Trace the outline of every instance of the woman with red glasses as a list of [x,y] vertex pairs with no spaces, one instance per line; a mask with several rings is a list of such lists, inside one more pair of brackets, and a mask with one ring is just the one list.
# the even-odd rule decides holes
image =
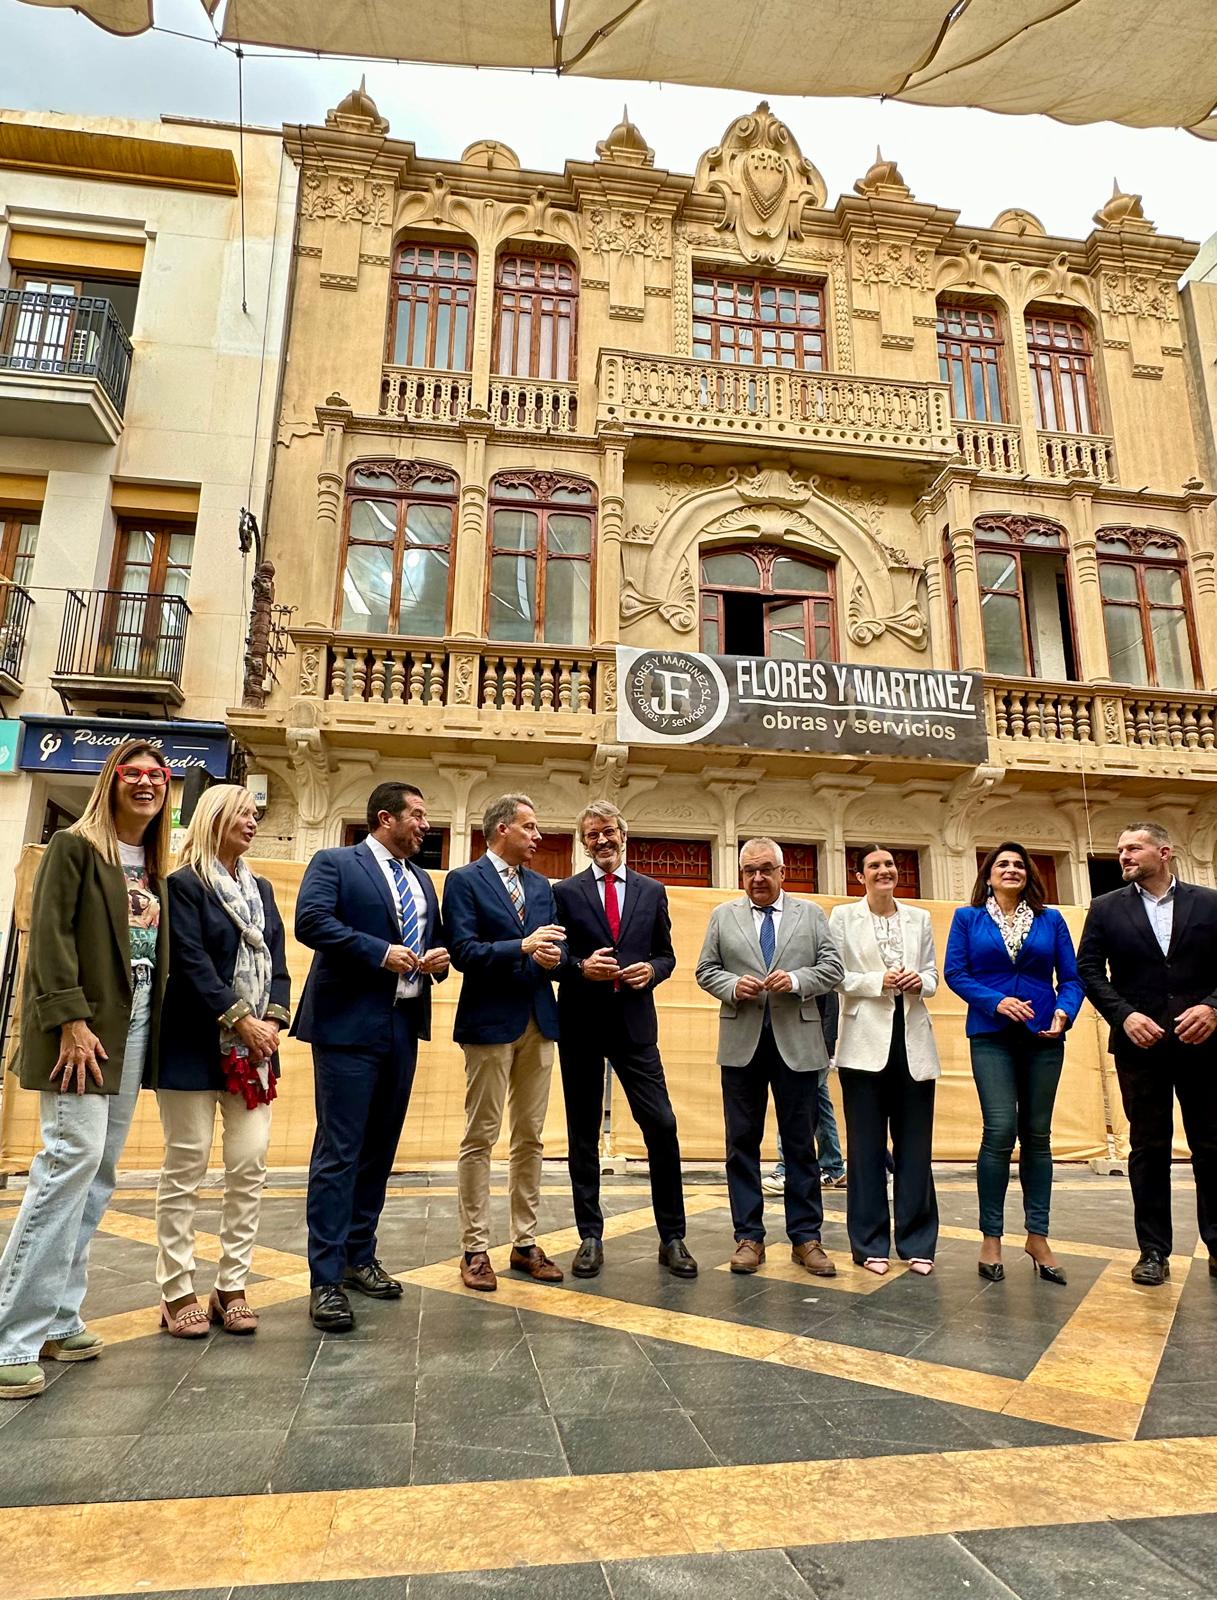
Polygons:
[[155,1082],[160,1009],[167,973],[168,926],[163,890],[170,843],[169,770],[154,745],[139,740],[122,743],[106,761],[80,820],[50,840],[35,879],[15,1067],[23,1087],[40,1092],[43,1147],[32,1163],[24,1200],[0,1262],[0,1399],[21,1399],[43,1392],[46,1379],[38,1360],[86,1361],[101,1353],[102,1339],[87,1330],[80,1314],[86,1291],[89,1244],[108,1204],[142,1081]]

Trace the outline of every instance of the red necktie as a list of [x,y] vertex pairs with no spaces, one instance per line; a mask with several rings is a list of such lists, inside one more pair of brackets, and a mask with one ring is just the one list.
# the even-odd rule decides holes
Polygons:
[[614,944],[618,940],[620,928],[620,909],[615,875],[610,874],[605,876],[604,883],[604,904],[606,918]]

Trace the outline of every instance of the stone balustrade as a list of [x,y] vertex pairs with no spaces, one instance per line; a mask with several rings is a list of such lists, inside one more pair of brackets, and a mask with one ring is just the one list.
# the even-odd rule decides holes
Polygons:
[[574,434],[577,430],[577,385],[520,378],[491,377],[489,392],[489,412],[493,426],[504,430],[548,434]]
[[1120,685],[1066,685],[992,677],[986,680],[989,733],[996,740],[1059,742],[1098,746],[1122,746],[1139,750],[1212,752],[1217,746],[1217,704],[1212,696],[1180,691],[1142,690]]
[[1042,431],[1038,434],[1041,476],[1056,480],[1089,479],[1102,483],[1115,483],[1117,479],[1114,444],[1109,437]]
[[958,453],[967,464],[989,473],[1023,476],[1024,470],[1021,430],[1015,425],[966,421],[956,419],[955,426]]
[[445,696],[446,659],[444,649],[405,642],[388,643],[383,640],[359,640],[339,635],[329,647],[324,699],[390,706],[436,706],[443,703]]
[[482,711],[533,712],[544,714],[582,713],[602,709],[597,691],[597,663],[593,658],[549,653],[497,654],[491,647],[481,653],[478,705]]
[[890,454],[947,462],[958,450],[954,424],[950,419],[947,387],[941,384],[742,365],[606,350],[600,353],[598,372],[599,421],[623,423],[636,432],[650,428],[666,433],[795,441],[868,454]]
[[464,373],[385,366],[382,374],[380,414],[407,422],[457,424],[467,416],[471,401],[471,376]]

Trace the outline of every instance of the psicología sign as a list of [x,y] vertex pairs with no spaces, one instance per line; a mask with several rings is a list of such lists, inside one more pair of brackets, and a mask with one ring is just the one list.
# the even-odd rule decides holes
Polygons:
[[618,646],[616,651],[619,742],[664,745],[708,744],[867,756],[883,755],[971,764],[986,760],[988,749],[982,685],[979,674],[816,661],[706,655],[669,648],[642,650]]
[[224,724],[177,721],[106,719],[82,719],[31,716],[22,718],[25,728],[19,763],[23,770],[75,771],[92,774],[100,770],[114,747],[130,739],[145,739],[162,753],[167,765],[175,772],[183,773],[192,768],[205,768],[211,776],[222,779],[227,775],[230,738]]

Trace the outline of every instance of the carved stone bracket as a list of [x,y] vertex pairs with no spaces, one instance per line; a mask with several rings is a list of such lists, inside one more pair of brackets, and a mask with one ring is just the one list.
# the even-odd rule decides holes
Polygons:
[[928,624],[924,613],[915,601],[893,613],[882,616],[872,614],[867,592],[860,578],[855,577],[849,598],[847,630],[850,639],[861,645],[869,645],[886,633],[893,635],[918,651],[924,651],[928,646]]
[[678,632],[687,633],[696,629],[697,593],[687,558],[680,563],[666,596],[648,595],[640,591],[630,578],[623,581],[620,604],[620,614],[623,622],[632,623],[656,613]]
[[287,726],[286,738],[289,760],[294,777],[299,815],[306,828],[322,828],[328,815],[331,768],[321,729],[313,726]]

